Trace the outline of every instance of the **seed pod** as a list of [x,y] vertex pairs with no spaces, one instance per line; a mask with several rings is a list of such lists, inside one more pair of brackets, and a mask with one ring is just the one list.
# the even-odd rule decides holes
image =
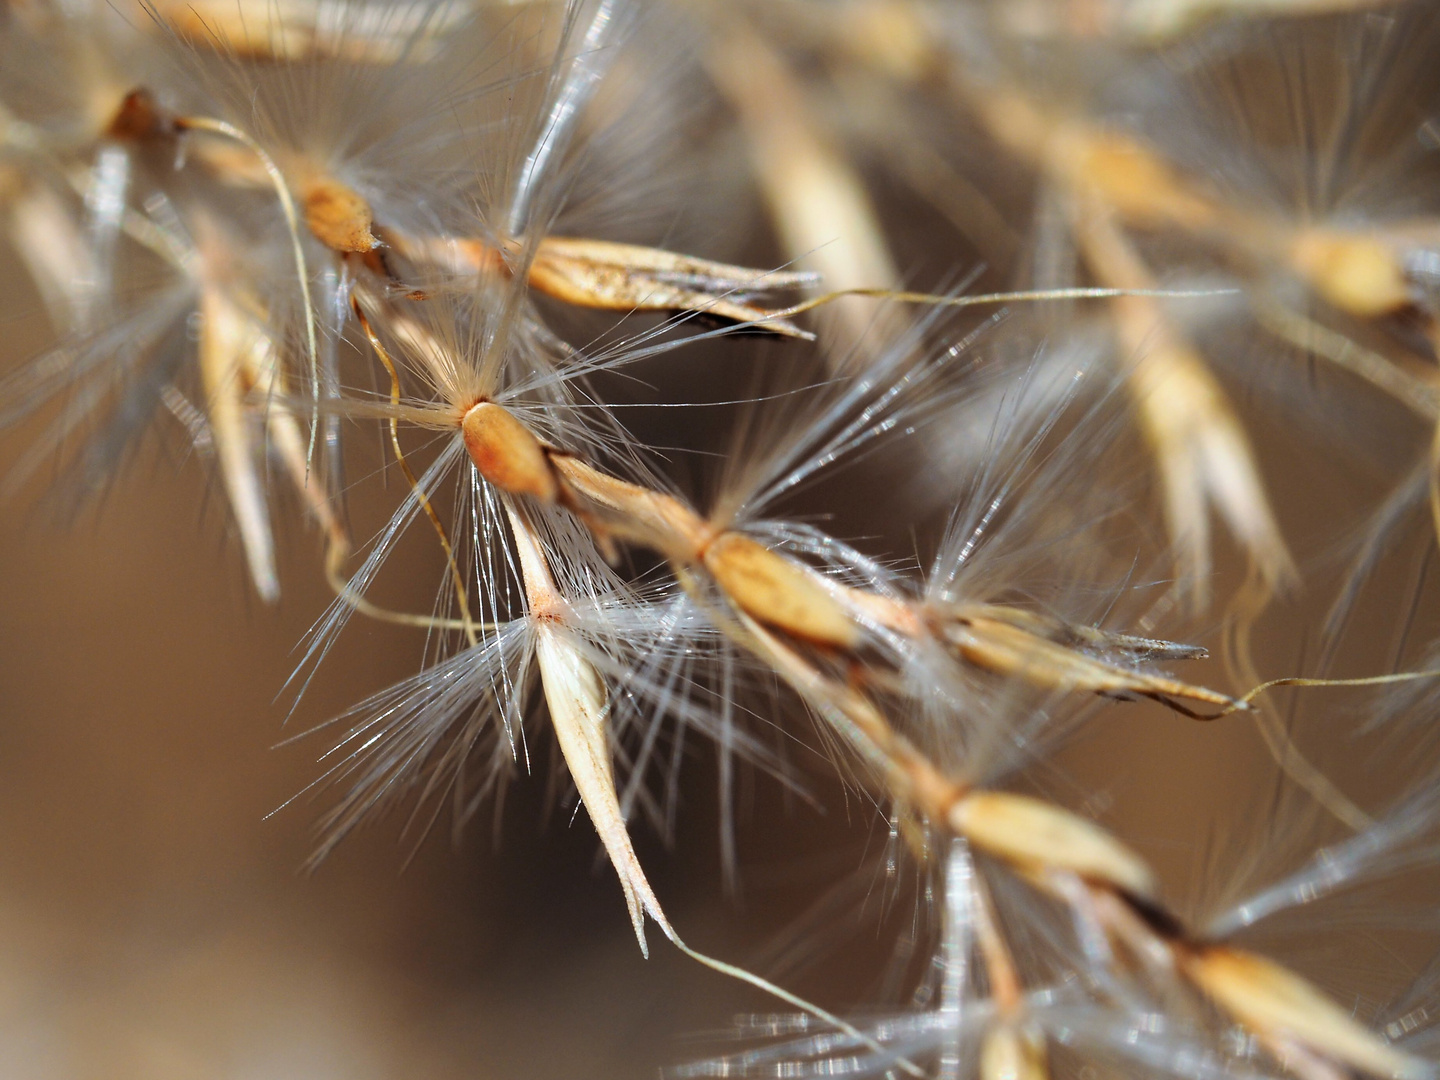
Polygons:
[[307,225],[316,238],[336,253],[367,253],[379,244],[371,229],[374,222],[373,212],[368,202],[357,192],[336,180],[327,177],[315,180],[306,185],[303,194],[304,215]]
[[947,816],[951,827],[979,848],[1003,860],[1031,870],[1053,869],[1070,871],[1086,879],[1101,882],[1141,898],[1153,898],[1155,891],[1154,877],[1144,861],[1097,825],[1057,806],[1033,798],[1001,792],[976,791],[953,804]]
[[980,1080],[1049,1080],[1047,1055],[1043,1034],[1031,1024],[1002,1021],[991,1026],[985,1035],[980,1054],[979,1072]]
[[734,604],[757,620],[811,641],[841,648],[852,648],[858,641],[859,631],[838,601],[817,581],[814,573],[738,533],[726,532],[709,545],[704,554],[704,564]]
[[546,503],[553,503],[557,498],[558,486],[548,459],[538,439],[505,408],[490,402],[481,402],[467,412],[462,423],[463,437],[470,456],[481,476],[501,490],[515,495],[530,495]]
[[1226,1012],[1257,1034],[1294,1041],[1321,1055],[1369,1075],[1400,1080],[1419,1080],[1435,1075],[1432,1065],[1385,1043],[1307,981],[1282,966],[1257,955],[1223,946],[1206,946],[1190,952],[1182,961],[1185,973]]

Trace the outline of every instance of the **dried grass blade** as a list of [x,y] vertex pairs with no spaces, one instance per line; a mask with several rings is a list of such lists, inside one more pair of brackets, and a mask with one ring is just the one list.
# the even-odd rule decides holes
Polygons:
[[248,391],[246,371],[274,362],[272,342],[262,328],[249,319],[214,282],[202,286],[199,307],[201,323],[198,357],[210,429],[223,484],[236,519],[253,582],[259,595],[269,603],[279,599],[279,588],[266,494],[256,463],[262,458],[254,437],[258,423],[245,404]]

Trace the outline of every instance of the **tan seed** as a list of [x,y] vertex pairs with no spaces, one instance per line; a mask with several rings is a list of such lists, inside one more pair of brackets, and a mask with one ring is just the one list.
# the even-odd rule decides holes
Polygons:
[[1153,876],[1144,861],[1099,826],[1068,811],[1037,799],[1008,793],[976,791],[953,804],[947,817],[952,828],[978,847],[1006,861],[1034,870],[1054,869],[1073,872],[1086,879],[1105,883],[1140,898],[1151,898],[1156,890]]
[[726,532],[711,543],[704,553],[704,564],[728,596],[737,606],[756,619],[798,637],[840,648],[852,648],[858,641],[859,631],[838,601],[817,581],[814,573],[738,533]]
[[1194,951],[1184,961],[1185,971],[1196,984],[1237,1021],[1261,1035],[1290,1038],[1317,1053],[1372,1076],[1406,1080],[1419,1080],[1434,1073],[1427,1063],[1385,1043],[1307,981],[1282,966],[1257,955],[1223,946],[1210,946]]
[[374,222],[373,212],[369,204],[359,193],[332,178],[322,178],[307,185],[303,193],[303,203],[306,222],[312,233],[331,250],[340,253],[367,253],[379,244],[371,229]]
[[1361,318],[1373,318],[1388,314],[1405,307],[1411,302],[1410,290],[1402,268],[1386,245],[1371,237],[1342,234],[1320,230],[1313,230],[1302,235],[1293,245],[1292,256],[1297,267],[1324,298],[1337,307]]
[[468,452],[481,476],[496,487],[511,494],[532,496],[546,503],[552,503],[557,499],[558,485],[543,447],[533,434],[505,408],[490,402],[481,402],[467,412],[462,423],[462,432]]

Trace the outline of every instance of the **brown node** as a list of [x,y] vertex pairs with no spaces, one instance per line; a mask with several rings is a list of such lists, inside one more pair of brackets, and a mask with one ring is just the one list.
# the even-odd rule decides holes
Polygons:
[[532,496],[548,504],[556,503],[560,494],[558,481],[544,447],[534,435],[506,409],[491,402],[482,401],[466,412],[462,422],[462,433],[468,453],[482,477],[499,489],[511,494]]
[[105,131],[106,136],[116,139],[137,141],[156,136],[173,134],[176,129],[174,119],[157,104],[152,94],[143,87],[137,87],[125,95]]
[[302,198],[305,220],[311,232],[324,244],[335,252],[365,254],[374,250],[379,242],[372,232],[374,221],[373,212],[368,202],[351,188],[332,178],[324,177],[310,182],[304,188]]
[[1190,938],[1190,933],[1182,920],[1155,897],[1139,895],[1122,889],[1114,893],[1144,924],[1150,931],[1175,948],[1185,947]]

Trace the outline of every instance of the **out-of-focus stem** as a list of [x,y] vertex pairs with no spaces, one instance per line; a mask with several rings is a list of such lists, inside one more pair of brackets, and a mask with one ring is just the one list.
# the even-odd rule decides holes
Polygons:
[[[744,23],[740,13],[733,9],[717,17],[707,70],[737,113],[750,144],[755,170],[787,254],[802,267],[820,273],[828,290],[856,288],[899,288],[900,278],[862,181],[842,155],[820,135],[801,90],[774,49]],[[849,363],[864,363],[904,328],[904,319],[892,308],[853,297],[837,303],[830,314],[831,340],[861,350]],[[837,363],[845,358],[831,348]]]
[[[1187,343],[1154,297],[1131,293],[1110,300],[1130,390],[1146,436],[1161,469],[1172,541],[1179,547],[1194,601],[1200,606],[1207,599],[1210,556],[1205,502],[1212,499],[1266,581],[1275,587],[1295,579],[1295,571],[1269,503],[1246,436],[1224,392],[1197,351]],[[1105,204],[1082,198],[1075,207],[1073,226],[1088,266],[1105,285],[1126,290],[1153,290],[1156,283],[1136,251],[1118,227]]]

